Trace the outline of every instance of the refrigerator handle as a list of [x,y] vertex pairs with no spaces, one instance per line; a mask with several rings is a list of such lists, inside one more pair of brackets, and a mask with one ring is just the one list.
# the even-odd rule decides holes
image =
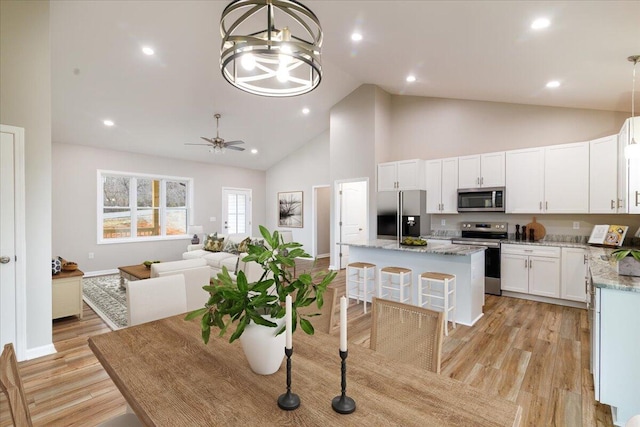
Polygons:
[[396,217],[397,223],[397,241],[399,244],[402,240],[402,235],[403,207],[403,193],[401,190],[399,193],[398,191],[397,219]]

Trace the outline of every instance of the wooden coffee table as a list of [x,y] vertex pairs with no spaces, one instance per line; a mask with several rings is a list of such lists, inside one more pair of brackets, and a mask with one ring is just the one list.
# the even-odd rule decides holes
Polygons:
[[129,281],[148,279],[150,278],[151,269],[142,264],[138,264],[136,265],[118,267],[120,274],[120,287],[126,290],[125,279]]

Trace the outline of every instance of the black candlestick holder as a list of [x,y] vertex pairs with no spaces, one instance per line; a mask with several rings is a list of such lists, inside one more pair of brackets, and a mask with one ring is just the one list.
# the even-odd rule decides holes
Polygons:
[[286,383],[287,387],[287,390],[285,394],[280,395],[277,402],[279,407],[284,410],[293,410],[297,409],[300,405],[300,399],[298,395],[291,392],[291,356],[293,352],[292,348],[289,349],[285,347],[285,354],[287,357],[286,367],[287,375]]
[[341,414],[349,414],[354,412],[356,408],[356,404],[354,400],[346,395],[346,359],[348,355],[348,351],[339,351],[341,359],[341,395],[335,397],[332,401],[332,408],[337,412]]

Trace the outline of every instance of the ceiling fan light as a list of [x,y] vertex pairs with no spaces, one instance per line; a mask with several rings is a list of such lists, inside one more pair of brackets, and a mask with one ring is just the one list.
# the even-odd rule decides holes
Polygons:
[[254,55],[251,53],[247,52],[242,55],[241,64],[244,69],[248,71],[251,71],[255,69],[256,63]]
[[[319,85],[322,77],[322,70],[320,58],[323,35],[319,20],[311,10],[296,0],[236,0],[227,5],[222,14],[220,22],[222,41],[221,46],[220,65],[223,76],[230,84],[246,92],[269,97],[286,97],[300,95],[311,91]],[[248,49],[254,57],[255,68],[246,68],[244,62]]]

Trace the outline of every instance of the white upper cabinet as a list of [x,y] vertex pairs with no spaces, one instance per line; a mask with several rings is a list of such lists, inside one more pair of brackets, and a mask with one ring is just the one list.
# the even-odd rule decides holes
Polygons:
[[545,187],[545,197],[542,211],[548,213],[589,213],[589,143],[585,142],[575,143],[545,147],[545,171],[544,175]]
[[624,148],[629,144],[632,139],[632,133],[634,133],[636,143],[640,143],[640,117],[635,117],[626,120],[619,134],[619,155],[620,159],[619,168],[619,193],[622,199],[620,204],[625,207],[620,209],[620,212],[633,213],[640,213],[640,159],[625,159]]
[[589,208],[589,144],[585,142],[509,151],[506,154],[506,213],[587,213]]
[[432,160],[426,162],[427,213],[457,213],[458,166],[458,158],[452,158]]
[[505,186],[505,152],[496,152],[477,155],[459,157],[459,188],[499,187]]
[[589,213],[617,213],[620,205],[618,194],[618,135],[610,136],[590,141],[589,192]]
[[544,148],[532,148],[509,151],[506,152],[506,213],[538,213],[542,212],[542,202],[544,195]]
[[378,191],[390,191],[409,190],[424,189],[423,185],[424,181],[424,161],[417,159],[407,160],[394,162],[382,163],[378,164]]

